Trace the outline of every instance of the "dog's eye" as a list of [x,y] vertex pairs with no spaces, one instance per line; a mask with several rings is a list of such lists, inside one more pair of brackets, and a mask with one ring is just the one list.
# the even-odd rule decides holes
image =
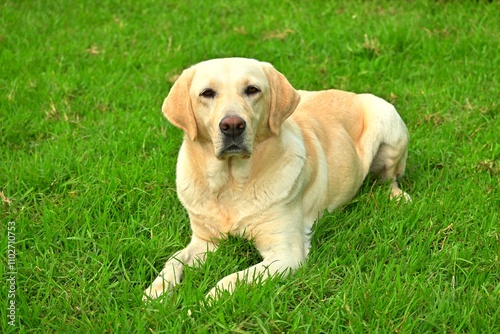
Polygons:
[[257,87],[253,86],[248,86],[245,90],[245,94],[248,95],[253,95],[259,93],[260,91]]
[[204,90],[200,93],[201,98],[202,97],[207,98],[214,98],[216,94],[217,93],[213,90],[209,88]]

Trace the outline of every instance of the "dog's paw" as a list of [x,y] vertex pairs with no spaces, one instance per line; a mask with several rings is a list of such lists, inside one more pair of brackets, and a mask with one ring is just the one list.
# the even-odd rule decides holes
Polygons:
[[170,293],[172,289],[171,285],[163,280],[156,279],[143,293],[143,298],[141,299],[145,302],[150,301],[150,300],[159,298],[161,296],[166,293]]
[[405,192],[400,190],[399,191],[399,192],[395,194],[393,193],[391,194],[390,199],[390,200],[394,200],[399,204],[402,200],[404,203],[408,203],[412,202],[411,196]]
[[205,296],[205,300],[204,302],[206,306],[211,306],[223,296],[226,290],[221,290],[217,287],[213,287]]
[[405,192],[404,193],[403,191],[402,196],[401,198],[405,198],[404,199],[407,203],[412,202],[411,196]]
[[205,299],[209,306],[212,302],[213,302],[218,300],[221,295],[222,295],[223,291],[224,290],[220,290],[217,286],[215,286],[205,295]]
[[142,300],[144,301],[142,302],[147,302],[153,299],[157,299],[159,296],[163,294],[163,291],[159,291],[154,289],[151,287],[150,287],[145,290],[144,289]]
[[207,293],[205,297],[207,301],[215,301],[225,292],[229,292],[227,293],[232,294],[235,288],[236,282],[238,277],[235,273],[224,278],[218,282],[216,286],[215,286]]

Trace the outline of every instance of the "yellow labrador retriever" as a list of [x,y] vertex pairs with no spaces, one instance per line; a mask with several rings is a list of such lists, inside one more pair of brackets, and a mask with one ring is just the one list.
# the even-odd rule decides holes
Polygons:
[[268,63],[242,58],[228,58],[205,61],[185,70],[173,86],[162,107],[163,112],[170,122],[185,132],[177,163],[177,190],[179,198],[189,214],[193,236],[188,246],[171,257],[159,275],[145,291],[145,298],[155,298],[171,289],[181,281],[184,265],[196,265],[204,261],[207,252],[215,250],[221,237],[228,235],[239,235],[251,239],[264,260],[251,267],[225,277],[208,293],[207,297],[216,297],[219,291],[233,291],[237,282],[264,279],[273,275],[291,273],[307,259],[310,243],[310,232],[314,222],[325,210],[332,210],[348,202],[356,193],[369,171],[378,174],[385,180],[390,180],[391,197],[410,198],[398,186],[396,179],[404,173],[409,135],[405,125],[393,106],[381,98],[368,94],[357,94],[336,90],[312,92],[295,90],[283,75]]

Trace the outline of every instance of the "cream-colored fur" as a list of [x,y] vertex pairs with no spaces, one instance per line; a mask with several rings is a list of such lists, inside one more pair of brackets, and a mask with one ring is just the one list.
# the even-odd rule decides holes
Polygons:
[[[217,248],[218,240],[226,235],[238,235],[251,239],[264,260],[249,268],[232,274],[220,280],[207,296],[216,297],[218,291],[227,290],[232,292],[237,282],[254,280],[293,271],[305,261],[308,255],[310,232],[314,222],[325,210],[332,210],[350,201],[370,171],[391,182],[391,197],[403,197],[409,201],[409,196],[400,190],[396,181],[404,172],[409,135],[406,126],[392,105],[380,98],[369,94],[357,94],[336,90],[313,92],[295,90],[284,76],[267,63],[241,58],[226,58],[202,62],[184,71],[172,88],[163,105],[163,112],[172,124],[184,130],[185,137],[179,153],[177,168],[177,190],[179,198],[189,214],[193,236],[188,246],[172,256],[158,276],[145,292],[145,298],[155,298],[173,288],[182,278],[184,265],[197,265],[205,260],[206,253]],[[226,116],[236,116],[247,125],[237,141],[237,151],[228,150],[220,124]]]

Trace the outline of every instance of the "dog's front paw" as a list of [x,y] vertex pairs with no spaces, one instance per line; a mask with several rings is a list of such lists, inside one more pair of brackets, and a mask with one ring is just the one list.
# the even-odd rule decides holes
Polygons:
[[165,293],[169,293],[172,289],[172,285],[170,284],[161,277],[159,277],[145,290],[144,291],[142,300],[146,302],[152,299],[156,299]]
[[219,281],[216,286],[212,288],[206,296],[206,299],[210,301],[212,300],[214,301],[218,299],[224,291],[226,291],[230,293],[228,294],[232,294],[235,288],[236,283],[238,276],[235,274],[226,277]]

